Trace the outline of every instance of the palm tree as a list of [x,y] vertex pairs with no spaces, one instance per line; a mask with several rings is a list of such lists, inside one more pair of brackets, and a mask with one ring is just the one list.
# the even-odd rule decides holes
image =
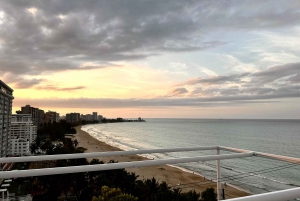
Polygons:
[[140,198],[143,200],[148,201],[153,200],[153,199],[157,193],[159,189],[159,185],[155,178],[154,177],[150,180],[151,179],[147,179],[144,181],[144,185],[142,189],[141,188],[142,194]]
[[201,197],[203,201],[217,201],[217,194],[215,192],[214,188],[207,188],[203,193],[202,191]]
[[35,154],[38,147],[37,147],[36,143],[31,143],[30,148],[31,155],[32,153],[34,155]]

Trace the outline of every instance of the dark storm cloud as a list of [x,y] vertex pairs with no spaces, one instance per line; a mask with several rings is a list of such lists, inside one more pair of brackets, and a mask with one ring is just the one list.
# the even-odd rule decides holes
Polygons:
[[276,66],[263,71],[258,72],[253,74],[252,76],[254,77],[254,81],[266,83],[275,81],[283,78],[287,76],[292,76],[291,81],[293,81],[293,76],[294,78],[297,73],[300,73],[300,63],[290,63],[292,64],[287,64],[280,66]]
[[18,81],[14,84],[14,88],[19,89],[31,88],[33,86],[38,84],[44,80],[41,79],[26,79]]
[[2,76],[3,77],[3,81],[7,83],[12,83],[14,84],[14,88],[19,89],[24,89],[33,87],[34,85],[38,85],[40,83],[44,81],[44,79],[34,79],[36,78],[31,79],[25,78],[21,76],[16,76],[12,74],[8,73],[7,73]]
[[[192,85],[196,85],[200,84],[205,85],[209,85],[234,84],[242,84],[245,86],[258,85],[262,86],[262,84],[272,84],[272,82],[279,81],[281,80],[285,82],[299,82],[300,67],[300,63],[290,63],[292,64],[287,64],[279,66],[275,66],[258,72],[252,73],[248,73],[236,74],[217,76],[213,76],[206,78],[197,77],[186,81],[182,83],[177,84],[177,86]],[[251,81],[245,81],[245,77],[246,78]]]
[[219,98],[229,98],[229,99],[233,98],[238,99],[239,96],[243,101],[244,98],[253,100],[256,99],[260,99],[264,97],[268,99],[271,98],[297,97],[298,94],[299,96],[300,88],[299,76],[300,72],[300,63],[292,63],[288,64],[283,64],[285,65],[271,67],[254,73],[235,74],[223,76],[214,76],[206,78],[198,77],[176,85],[177,86],[185,87],[190,86],[196,86],[196,88],[188,95],[192,97],[199,96],[209,96]]
[[188,93],[188,90],[185,88],[176,88],[172,90],[167,94],[170,96],[176,96]]
[[[209,40],[208,33],[218,30],[253,30],[271,28],[279,28],[298,25],[300,14],[298,10],[300,5],[299,1],[255,1],[181,1],[177,0],[151,1],[126,0],[122,1],[113,0],[107,1],[95,1],[91,0],[81,1],[77,0],[51,1],[30,0],[26,1],[11,0],[0,2],[0,10],[3,14],[0,18],[0,69],[1,73],[10,72],[16,75],[33,74],[40,74],[46,72],[81,69],[82,64],[86,62],[93,62],[97,64],[92,68],[114,65],[114,62],[141,59],[166,52],[198,51],[226,44],[226,41]],[[36,8],[37,12],[29,13],[28,8]]]
[[199,77],[192,79],[189,80],[183,83],[179,84],[180,85],[194,85],[198,84],[211,85],[215,85],[228,83],[232,82],[237,83],[242,83],[241,78],[243,78],[249,75],[249,73],[245,73],[241,74],[237,74],[222,76],[215,76],[208,78],[203,78]]

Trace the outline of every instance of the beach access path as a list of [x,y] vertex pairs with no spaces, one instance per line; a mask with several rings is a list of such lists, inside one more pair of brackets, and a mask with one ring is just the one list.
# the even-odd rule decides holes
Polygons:
[[[216,183],[212,182],[197,174],[187,172],[175,167],[173,167],[166,165],[160,165],[158,166],[145,167],[137,168],[127,168],[126,170],[129,172],[133,172],[137,175],[139,175],[139,179],[152,179],[153,177],[160,182],[165,181],[169,186],[181,188],[183,193],[190,190],[194,190],[199,193],[200,193],[208,188],[212,187],[216,189]],[[93,152],[119,151],[123,151],[121,149],[111,146],[105,143],[98,140],[90,135],[86,131],[81,130],[81,126],[77,126],[76,128],[77,134],[72,135],[72,140],[78,139],[76,140],[79,142],[78,147],[83,147],[87,149],[84,153]],[[128,156],[123,156],[101,157],[97,158],[106,163],[112,160],[120,162],[136,161],[147,160],[151,160],[142,156],[134,155]],[[222,186],[225,190],[226,198],[232,198],[245,196],[250,195],[249,193],[229,185]],[[182,185],[189,183],[191,185]],[[92,158],[87,159],[90,161]]]

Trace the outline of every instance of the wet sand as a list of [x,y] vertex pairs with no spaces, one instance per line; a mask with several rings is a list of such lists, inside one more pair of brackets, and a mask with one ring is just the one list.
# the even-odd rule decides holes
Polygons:
[[[216,183],[209,180],[197,174],[190,173],[182,170],[178,168],[165,165],[161,165],[157,166],[146,167],[136,168],[127,168],[126,170],[130,172],[135,172],[136,175],[139,175],[139,179],[150,179],[153,177],[160,182],[165,181],[170,187],[177,188],[181,188],[183,192],[191,190],[195,190],[196,192],[200,193],[206,189],[211,187],[216,188]],[[75,138],[79,142],[78,147],[83,147],[87,149],[84,153],[93,152],[121,151],[121,149],[111,146],[105,143],[98,140],[91,136],[85,131],[81,130],[81,126],[76,127],[77,133],[72,137],[73,141]],[[150,159],[141,156],[135,155],[131,155],[129,156],[98,157],[98,159],[103,161],[106,163],[112,160],[120,162],[137,161],[146,160]],[[249,193],[229,185],[221,185],[225,190],[225,199],[239,197],[250,195]]]

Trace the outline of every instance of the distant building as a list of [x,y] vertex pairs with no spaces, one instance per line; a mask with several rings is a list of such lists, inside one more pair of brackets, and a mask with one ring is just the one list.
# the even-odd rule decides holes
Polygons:
[[97,112],[93,112],[92,115],[92,119],[93,121],[98,120],[98,116]]
[[31,114],[32,116],[32,120],[34,125],[39,127],[39,128],[43,127],[43,125],[45,121],[44,111],[39,109],[40,108],[36,108],[29,106],[31,105],[27,105],[23,107],[21,107],[21,111],[17,111],[17,114]]
[[38,121],[39,115],[39,109],[37,108],[32,107],[29,105],[25,105],[27,106],[21,107],[21,114],[31,114],[33,123],[34,125],[38,126],[39,119]]
[[86,121],[92,121],[93,120],[93,116],[90,114],[86,114]]
[[99,117],[100,116],[101,116],[100,120],[101,119],[102,121],[102,116],[100,115],[98,116],[98,113],[96,112],[91,113],[93,114],[87,114],[85,115],[81,114],[81,116],[80,116],[82,120],[89,121],[99,121]]
[[81,115],[81,119],[87,121],[93,121],[93,115],[89,114],[85,114],[87,115]]
[[49,111],[45,113],[45,123],[48,123],[59,122],[59,114],[57,112],[53,111],[50,111],[49,109]]
[[31,114],[13,114],[11,120],[11,131],[10,135],[11,143],[11,148],[10,153],[14,155],[24,155],[29,154],[29,147],[31,143],[33,143],[36,138],[37,134],[37,126],[33,126],[32,118]]
[[39,109],[38,114],[38,125],[39,129],[41,126],[42,128],[45,122],[45,118],[44,115],[45,117],[44,110]]
[[59,122],[60,121],[60,117],[59,113],[56,113],[56,122]]
[[70,114],[66,114],[66,121],[70,123],[79,123],[80,121],[80,114],[78,113],[68,113]]
[[102,115],[98,115],[98,120],[101,124],[103,117]]
[[13,91],[10,87],[0,80],[0,157],[4,157],[9,154],[10,144],[10,129],[11,129],[10,125],[11,121],[12,105],[12,100],[14,99],[13,95]]

